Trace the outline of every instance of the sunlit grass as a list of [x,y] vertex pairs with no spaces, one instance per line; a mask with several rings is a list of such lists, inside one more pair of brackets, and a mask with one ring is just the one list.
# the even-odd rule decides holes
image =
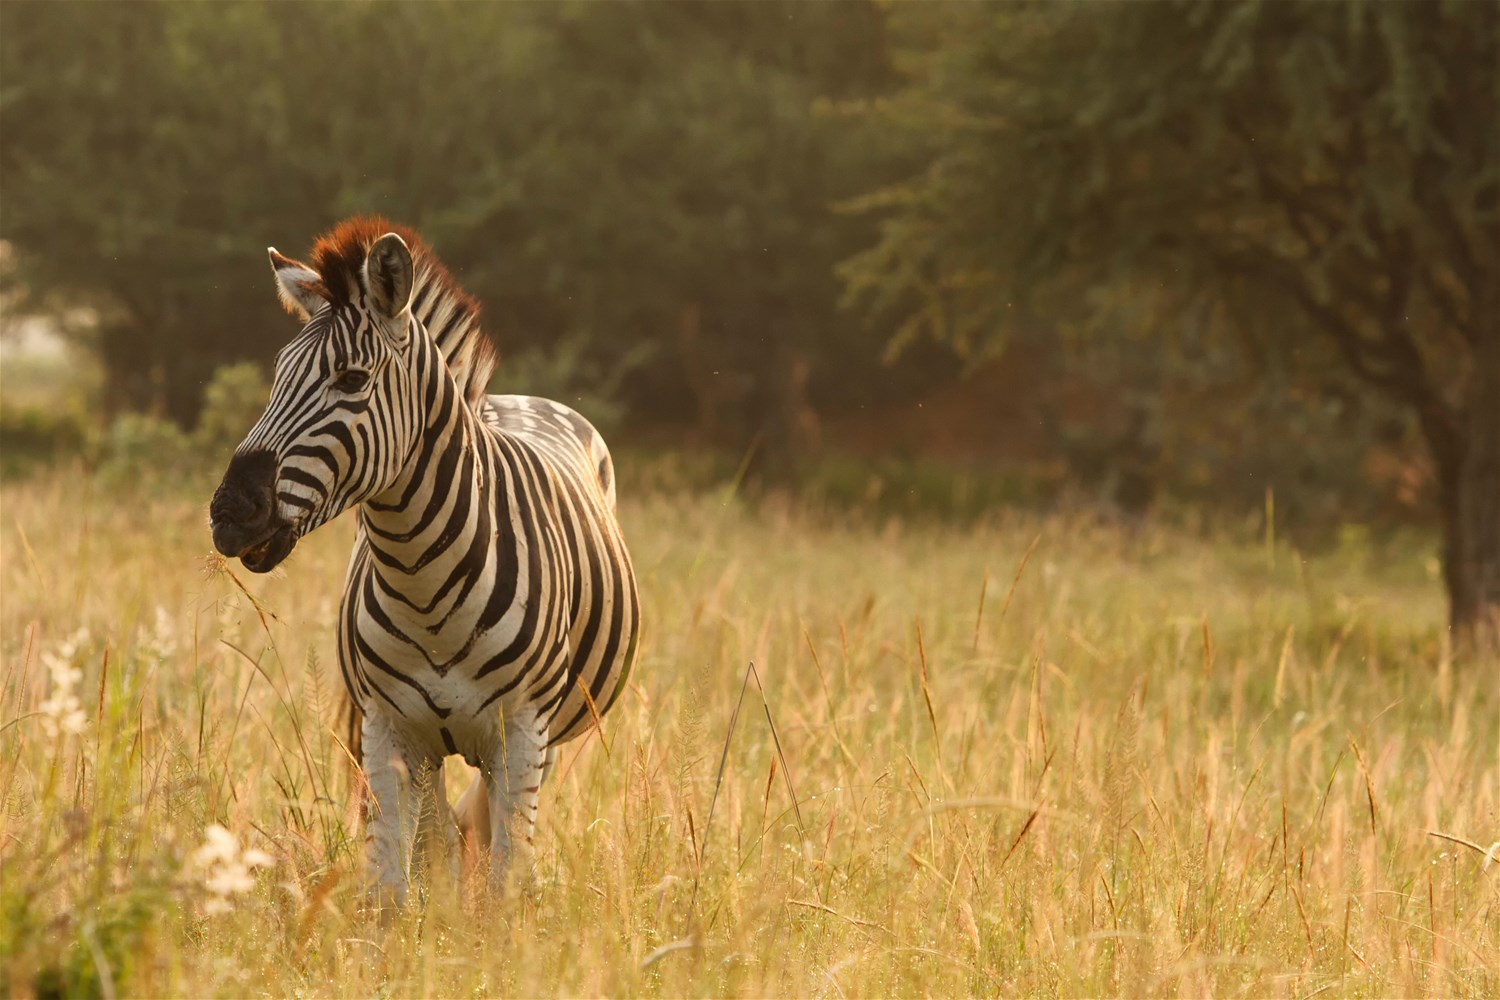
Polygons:
[[[204,507],[211,479],[153,487],[96,484],[77,471],[4,487],[0,579],[0,987],[10,994],[265,995],[1248,995],[1493,995],[1500,991],[1500,856],[1488,865],[1481,850],[1500,839],[1500,705],[1494,664],[1455,661],[1441,640],[1442,602],[1425,554],[1364,550],[1308,560],[1284,546],[1206,540],[1157,525],[1118,525],[1091,515],[998,515],[983,527],[928,526],[683,495],[625,496],[622,515],[641,579],[648,626],[629,691],[598,734],[568,745],[542,798],[535,891],[474,900],[435,876],[426,901],[386,927],[360,907],[360,832],[347,757],[335,736],[334,618],[352,527],[341,521],[305,541],[285,569],[263,579],[210,561]],[[47,720],[57,663],[82,671],[71,691],[88,719],[80,735]],[[729,723],[752,660],[766,695],[751,681],[713,797]],[[209,862],[233,852],[214,824],[227,829],[242,867],[215,884]]]

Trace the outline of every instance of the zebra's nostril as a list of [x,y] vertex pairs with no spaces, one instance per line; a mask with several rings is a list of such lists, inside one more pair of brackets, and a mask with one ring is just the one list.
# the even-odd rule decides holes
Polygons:
[[215,522],[236,526],[241,529],[255,529],[266,525],[274,515],[273,493],[276,465],[274,456],[266,451],[244,454],[237,454],[231,460],[211,505],[211,514]]

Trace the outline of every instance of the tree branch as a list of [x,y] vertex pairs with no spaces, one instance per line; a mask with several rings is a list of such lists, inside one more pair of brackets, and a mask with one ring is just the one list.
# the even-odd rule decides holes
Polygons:
[[1457,298],[1451,288],[1445,287],[1434,266],[1430,265],[1419,268],[1420,282],[1432,304],[1448,326],[1458,332],[1471,348],[1478,346],[1478,333],[1468,317],[1464,316]]
[[1264,283],[1285,294],[1325,331],[1354,373],[1375,387],[1411,405],[1423,404],[1431,394],[1426,384],[1413,384],[1402,369],[1380,354],[1384,342],[1376,342],[1361,334],[1356,326],[1331,305],[1320,300],[1313,294],[1295,263],[1262,248],[1227,250],[1220,245],[1202,242],[1196,251],[1207,255],[1228,273],[1238,272]]
[[[1363,249],[1357,241],[1344,241],[1356,257],[1343,263],[1331,258],[1335,234],[1356,224],[1307,197],[1304,189],[1281,179],[1271,167],[1261,147],[1251,141],[1251,131],[1238,113],[1229,115],[1229,125],[1265,199],[1281,208],[1291,229],[1302,242],[1309,258],[1325,257],[1324,272],[1344,302],[1358,304],[1366,313],[1379,339],[1366,336],[1335,307],[1314,294],[1297,263],[1265,245],[1257,247],[1258,267],[1244,253],[1236,255],[1241,267],[1252,267],[1281,288],[1328,332],[1356,375],[1431,415],[1433,423],[1456,428],[1456,418],[1432,380],[1427,362],[1408,330],[1409,299],[1419,271],[1410,232],[1389,227],[1377,216],[1370,216],[1368,228],[1374,251]],[[1362,127],[1356,126],[1351,137],[1351,148],[1341,151],[1329,148],[1328,155],[1353,170],[1364,160],[1366,145]],[[1364,275],[1361,263],[1386,280],[1381,292]]]

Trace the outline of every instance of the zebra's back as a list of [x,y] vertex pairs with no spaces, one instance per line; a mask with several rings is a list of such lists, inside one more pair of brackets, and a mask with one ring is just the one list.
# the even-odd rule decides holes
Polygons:
[[487,427],[533,446],[558,478],[558,503],[566,507],[558,521],[569,528],[565,536],[572,569],[570,646],[572,661],[560,703],[552,714],[551,743],[555,745],[581,735],[596,716],[607,712],[623,688],[635,655],[639,622],[638,599],[631,562],[615,516],[616,492],[612,459],[602,436],[584,417],[562,403],[539,397],[520,395],[490,395],[482,412]]
[[608,511],[615,512],[616,496],[612,459],[602,436],[587,419],[566,405],[546,398],[526,395],[490,395],[482,413],[487,425],[493,429],[516,436],[536,446],[563,471],[576,475],[585,482],[592,476]]

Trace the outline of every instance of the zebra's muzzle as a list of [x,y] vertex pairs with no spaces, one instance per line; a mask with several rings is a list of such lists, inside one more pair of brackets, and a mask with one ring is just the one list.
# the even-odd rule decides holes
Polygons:
[[256,574],[268,572],[286,558],[295,547],[297,536],[294,525],[276,522],[269,524],[259,531],[247,531],[241,526],[215,520],[213,524],[213,538],[216,549],[223,555],[240,559],[245,567]]
[[239,558],[247,569],[257,573],[267,572],[282,561],[294,548],[297,538],[294,526],[281,520],[276,514],[274,495],[277,467],[275,457],[268,450],[237,455],[232,459],[210,505],[210,517],[214,546],[222,555]]
[[266,573],[286,558],[295,546],[296,536],[291,525],[284,525],[276,528],[270,536],[238,553],[238,557],[246,568],[255,573]]

